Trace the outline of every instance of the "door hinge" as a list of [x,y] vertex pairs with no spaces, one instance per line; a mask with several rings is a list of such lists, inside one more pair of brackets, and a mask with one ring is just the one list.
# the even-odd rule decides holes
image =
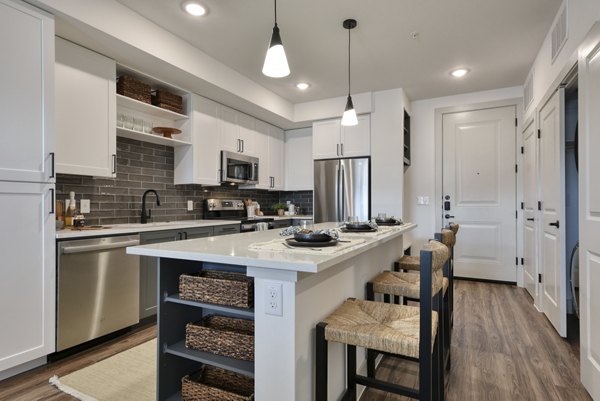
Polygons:
[[542,274],[538,274],[538,283],[542,283]]
[[538,210],[540,210],[541,212],[542,208],[542,202],[540,201],[538,201]]
[[524,258],[521,258],[521,265],[524,265]]
[[537,132],[538,134],[538,139],[541,138],[541,131],[539,128]]
[[515,118],[515,127],[519,126],[518,125],[518,120],[519,119]]
[[521,210],[525,209],[524,208],[524,202],[521,202]]
[[521,146],[521,154],[524,154],[524,146]]

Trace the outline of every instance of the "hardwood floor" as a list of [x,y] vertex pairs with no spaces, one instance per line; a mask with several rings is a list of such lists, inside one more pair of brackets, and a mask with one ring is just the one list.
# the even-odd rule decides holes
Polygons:
[[[446,401],[488,400],[533,401],[563,401],[592,400],[581,384],[579,376],[579,345],[560,338],[548,320],[534,308],[530,297],[524,289],[514,286],[455,280],[455,311],[452,350],[452,368],[446,379]],[[419,367],[414,363],[388,357],[383,360],[377,371],[378,378],[416,387]],[[410,399],[369,389],[361,396],[361,401],[397,401]]]
[[40,400],[49,401],[72,401],[77,399],[63,393],[47,382],[54,375],[63,376],[78,370],[156,337],[156,325],[149,325],[125,336],[116,338],[104,344],[83,352],[18,375],[0,382],[0,401],[36,401]]
[[[570,343],[560,338],[546,318],[533,307],[531,299],[524,289],[513,286],[457,280],[455,284],[455,321],[453,337],[452,368],[447,378],[446,401],[488,400],[507,401],[559,401],[592,400],[579,381],[579,349],[577,343]],[[62,393],[48,383],[48,379],[53,375],[63,376],[153,338],[156,330],[155,326],[150,326],[101,346],[0,382],[0,400],[21,401],[43,400],[54,401],[74,401],[73,397]],[[377,374],[379,378],[413,386],[417,384],[418,368],[416,364],[393,358],[385,358],[380,365]],[[362,396],[361,401],[399,401],[407,398],[368,389]]]

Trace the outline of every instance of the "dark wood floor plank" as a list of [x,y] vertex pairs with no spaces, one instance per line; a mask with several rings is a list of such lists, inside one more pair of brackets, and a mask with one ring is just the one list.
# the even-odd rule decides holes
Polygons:
[[[534,308],[531,298],[524,289],[515,286],[455,280],[455,319],[453,335],[452,368],[446,379],[446,401],[453,401],[564,401],[593,401],[579,381],[579,346],[577,342],[569,342],[559,336],[545,316]],[[416,386],[418,374],[417,364],[388,357],[378,366],[377,377],[398,383]],[[361,401],[405,401],[407,398],[368,389],[362,396]]]

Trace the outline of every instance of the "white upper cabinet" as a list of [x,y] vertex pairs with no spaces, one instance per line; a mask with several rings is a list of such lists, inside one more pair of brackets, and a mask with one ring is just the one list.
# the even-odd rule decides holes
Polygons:
[[360,115],[358,118],[358,125],[349,127],[341,126],[341,120],[339,119],[320,121],[313,123],[313,159],[321,159],[347,157],[370,156],[370,115]]
[[218,105],[219,126],[219,140],[220,150],[223,150],[240,153],[244,153],[253,156],[257,156],[257,150],[254,142],[255,136],[254,132],[255,128],[255,120],[254,118],[223,105]]
[[238,112],[238,122],[239,128],[238,132],[241,143],[241,153],[243,153],[252,156],[257,156],[259,151],[256,146],[256,141],[255,124],[257,120],[254,118],[245,114]]
[[269,154],[269,174],[271,178],[271,184],[270,189],[277,190],[283,190],[285,186],[284,163],[284,133],[282,129],[270,125],[270,132],[268,144]]
[[219,130],[222,126],[218,114],[220,105],[215,102],[197,95],[191,94],[190,128],[192,146],[183,146],[175,147],[175,163],[174,184],[181,184],[220,185],[220,155]]
[[[283,190],[284,182],[283,155],[284,150],[283,131],[279,128],[259,120],[255,120],[253,135],[251,139],[253,146],[251,150],[253,151],[252,155],[259,158],[259,184],[248,186],[244,186],[241,188],[253,188],[275,190]],[[249,151],[246,145],[245,152]],[[246,116],[248,119],[253,117]]]
[[285,190],[293,191],[294,190],[313,190],[314,182],[313,172],[312,143],[312,132],[311,128],[304,128],[302,129],[290,130],[285,132],[285,149],[284,154],[285,176]]
[[115,86],[116,62],[110,59],[60,38],[56,38],[56,62],[55,66],[56,86],[56,170],[60,173],[112,177],[116,176],[116,109]]
[[269,167],[269,145],[270,125],[262,121],[257,120],[255,123],[255,146],[257,150],[257,156],[259,159],[259,183],[254,186],[247,186],[250,187],[264,189],[270,189],[272,183],[271,174]]
[[2,69],[0,76],[0,97],[1,101],[0,116],[3,126],[3,133],[0,137],[0,180],[39,182],[54,182],[54,71],[54,21],[52,17],[21,2],[2,0],[0,4],[0,52],[3,56]]

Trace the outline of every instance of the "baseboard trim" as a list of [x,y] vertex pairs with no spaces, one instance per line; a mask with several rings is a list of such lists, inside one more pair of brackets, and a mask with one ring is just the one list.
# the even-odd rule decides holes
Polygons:
[[471,281],[488,283],[493,284],[500,284],[507,285],[516,286],[516,281],[507,281],[495,280],[476,278],[468,277],[464,277],[454,276],[454,279],[457,280]]

